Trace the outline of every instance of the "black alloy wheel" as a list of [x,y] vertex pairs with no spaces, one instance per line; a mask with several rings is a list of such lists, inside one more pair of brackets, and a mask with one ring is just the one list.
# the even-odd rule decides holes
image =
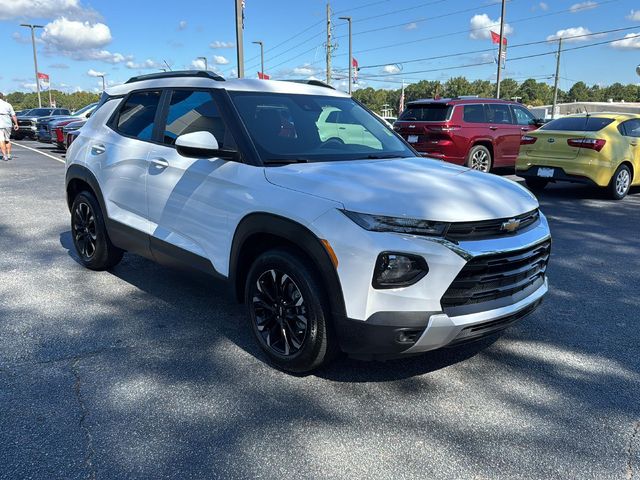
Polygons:
[[72,232],[76,248],[80,256],[86,261],[90,261],[94,256],[96,252],[96,246],[97,236],[95,215],[87,202],[81,201],[76,204],[72,216]]

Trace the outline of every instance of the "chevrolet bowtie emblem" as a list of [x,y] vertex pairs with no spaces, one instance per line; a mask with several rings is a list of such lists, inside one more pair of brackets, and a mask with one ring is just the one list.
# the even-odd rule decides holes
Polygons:
[[504,231],[511,233],[515,232],[519,227],[521,222],[517,219],[511,219],[502,223],[501,228]]

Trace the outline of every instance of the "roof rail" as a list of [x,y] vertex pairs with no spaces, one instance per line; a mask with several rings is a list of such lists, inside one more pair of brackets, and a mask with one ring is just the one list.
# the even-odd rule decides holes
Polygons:
[[184,70],[182,71],[161,72],[136,76],[131,78],[124,83],[127,84],[133,83],[141,81],[171,78],[193,77],[198,78],[206,78],[218,81],[223,81],[226,79],[210,71]]
[[286,79],[282,81],[284,81],[304,84],[328,88],[335,90],[336,89],[332,86],[326,83],[319,80],[311,79],[307,80],[303,79]]

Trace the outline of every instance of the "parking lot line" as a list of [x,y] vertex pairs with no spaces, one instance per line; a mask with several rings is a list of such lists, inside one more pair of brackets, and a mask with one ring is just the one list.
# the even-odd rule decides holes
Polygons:
[[30,147],[24,145],[16,142],[12,142],[12,144],[22,148],[24,148],[40,154],[57,161],[64,164],[65,160],[52,155],[41,151],[37,149]]

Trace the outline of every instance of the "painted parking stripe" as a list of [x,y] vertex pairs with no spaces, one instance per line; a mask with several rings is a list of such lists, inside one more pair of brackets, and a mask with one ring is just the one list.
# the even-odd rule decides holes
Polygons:
[[23,145],[19,143],[15,142],[12,141],[12,144],[25,149],[35,152],[50,158],[64,164],[65,160],[50,154],[34,148]]

